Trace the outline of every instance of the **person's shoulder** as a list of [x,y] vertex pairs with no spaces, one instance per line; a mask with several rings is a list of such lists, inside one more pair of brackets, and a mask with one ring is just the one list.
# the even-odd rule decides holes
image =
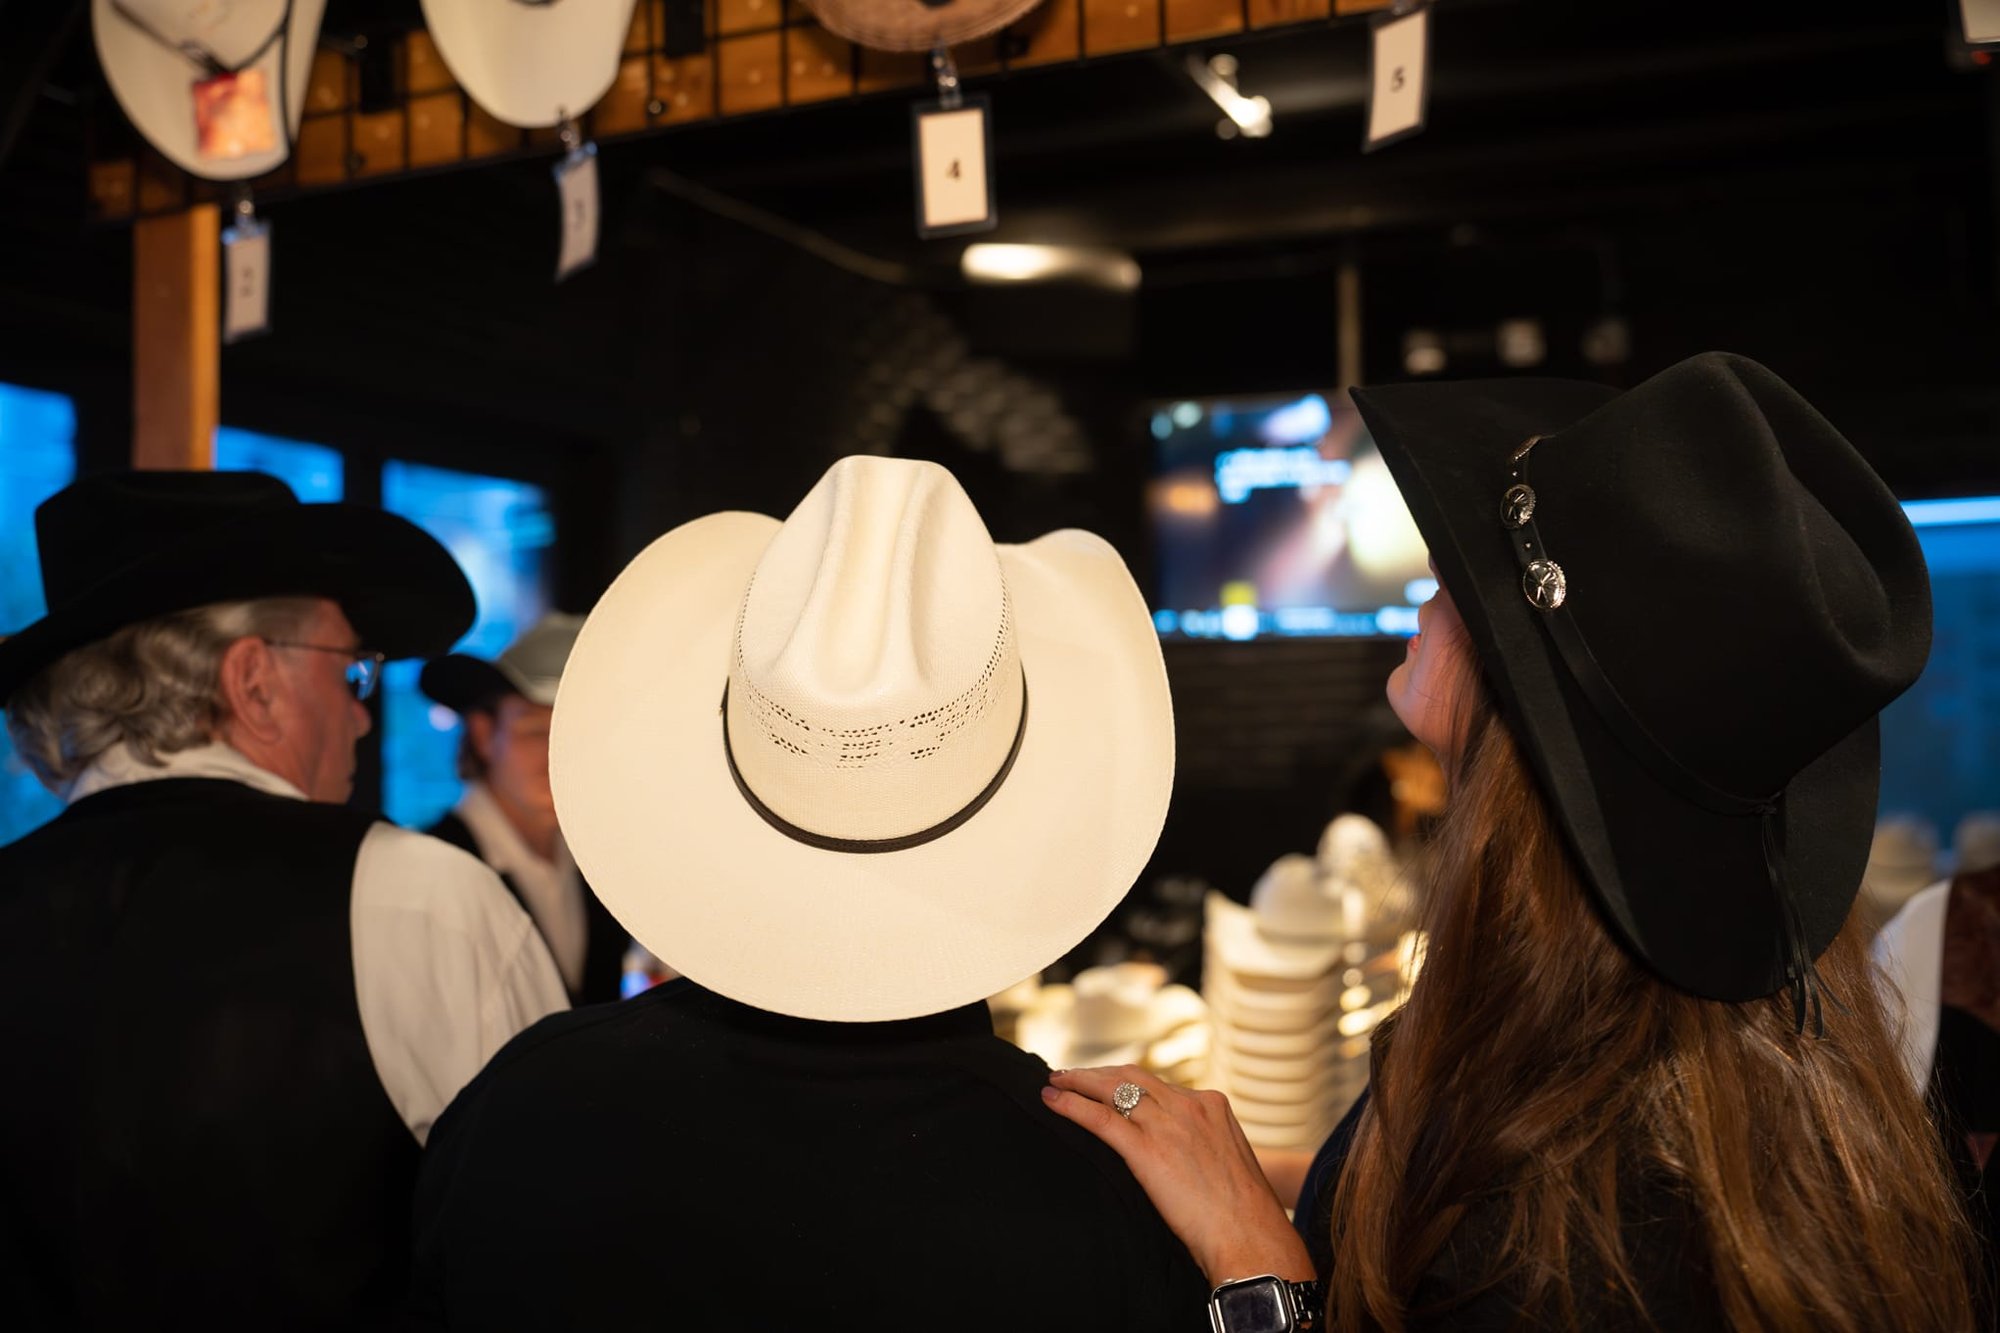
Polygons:
[[702,1012],[703,991],[684,979],[675,979],[629,999],[559,1011],[542,1018],[511,1039],[490,1060],[488,1070],[526,1074],[573,1059],[589,1061],[605,1048],[648,1047],[684,1047],[683,1056],[696,1059],[710,1029]]
[[357,863],[356,889],[366,896],[365,909],[421,914],[437,925],[474,934],[492,928],[497,921],[507,922],[512,930],[519,908],[494,871],[474,855],[441,839],[377,819],[368,828]]
[[644,1074],[640,1082],[655,1086],[628,1089],[633,1095],[670,1095],[674,1083],[691,1077],[712,1044],[699,1013],[699,991],[683,981],[671,981],[632,999],[553,1012],[529,1025],[502,1045],[453,1103],[461,1119],[497,1097],[503,1102],[526,1104],[545,1094],[568,1099],[581,1081],[592,1082],[607,1078],[623,1083],[618,1071]]

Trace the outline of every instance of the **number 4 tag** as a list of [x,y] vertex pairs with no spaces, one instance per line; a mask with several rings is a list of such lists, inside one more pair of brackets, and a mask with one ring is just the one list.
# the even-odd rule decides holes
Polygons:
[[922,103],[913,108],[913,137],[917,171],[916,194],[918,234],[924,237],[940,237],[990,230],[997,224],[990,168],[990,101],[984,96],[966,96],[959,106],[947,108],[941,103]]
[[1424,128],[1427,111],[1429,61],[1428,57],[1429,7],[1424,5],[1406,13],[1378,16],[1372,27],[1370,93],[1363,149],[1370,151],[1418,133]]

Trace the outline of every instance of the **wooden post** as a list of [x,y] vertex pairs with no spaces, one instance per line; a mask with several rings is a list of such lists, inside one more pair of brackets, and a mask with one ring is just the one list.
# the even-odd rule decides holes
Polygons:
[[133,237],[133,467],[156,469],[205,469],[213,466],[214,435],[219,418],[219,207],[202,203],[179,213],[137,220]]

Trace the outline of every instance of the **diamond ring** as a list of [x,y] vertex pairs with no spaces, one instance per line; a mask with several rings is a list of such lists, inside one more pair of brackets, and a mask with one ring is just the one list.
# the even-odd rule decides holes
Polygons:
[[1112,1099],[1112,1106],[1121,1116],[1129,1119],[1133,1111],[1145,1094],[1145,1089],[1133,1082],[1122,1082],[1115,1088]]

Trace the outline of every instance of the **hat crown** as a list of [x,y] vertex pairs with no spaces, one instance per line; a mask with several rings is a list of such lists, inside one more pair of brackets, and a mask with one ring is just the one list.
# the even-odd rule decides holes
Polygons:
[[1339,904],[1323,887],[1319,863],[1312,857],[1294,853],[1281,856],[1261,875],[1250,893],[1250,907],[1256,913],[1260,928],[1273,937],[1319,939],[1339,935],[1341,926]]
[[733,755],[746,785],[772,812],[809,832],[836,839],[873,840],[910,836],[943,822],[974,800],[1002,768],[1019,732],[1024,686],[1011,608],[996,548],[976,511],[950,472],[932,463],[856,456],[837,463],[793,511],[765,551],[742,601],[731,664],[727,719]]
[[278,478],[255,472],[136,471],[102,474],[81,479],[44,501],[36,510],[36,528],[46,605],[52,613],[70,605],[129,566],[202,531],[219,528],[246,516],[299,505],[295,494]]
[[552,704],[563,671],[584,621],[582,616],[551,611],[540,619],[498,655],[495,664],[514,686],[526,697],[537,703]]
[[[1765,797],[1853,732],[1917,679],[1929,654],[1930,590],[1916,536],[1893,496],[1843,436],[1778,376],[1749,359],[1714,352],[1682,362],[1534,446],[1522,472],[1537,494],[1534,520],[1568,582],[1567,608],[1607,677],[1643,727],[1679,762],[1716,786],[1745,798]],[[1503,532],[1501,491],[1495,490],[1495,532]]]

